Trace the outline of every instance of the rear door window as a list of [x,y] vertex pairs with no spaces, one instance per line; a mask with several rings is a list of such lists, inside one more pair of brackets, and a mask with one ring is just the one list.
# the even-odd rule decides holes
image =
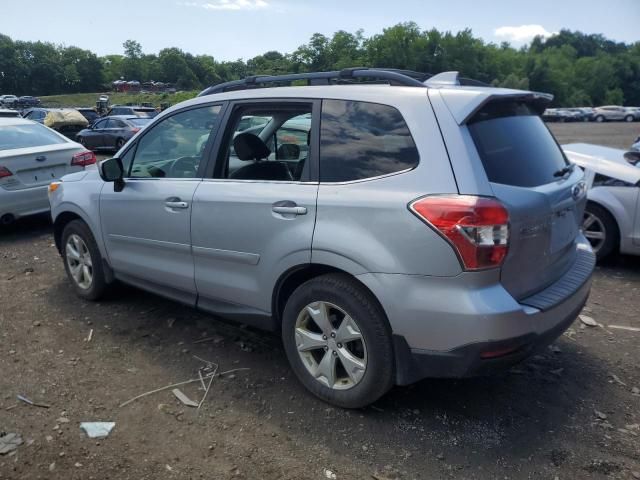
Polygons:
[[415,168],[419,161],[419,154],[409,130],[402,116],[398,110],[390,106],[366,102],[335,100],[324,100],[322,106],[320,154],[320,182],[340,182],[367,179]]
[[558,179],[562,171],[568,164],[560,148],[552,135],[536,112],[527,104],[515,102],[500,102],[490,104],[477,113],[468,125],[472,137],[488,178],[490,182],[521,187],[534,187],[550,183]]

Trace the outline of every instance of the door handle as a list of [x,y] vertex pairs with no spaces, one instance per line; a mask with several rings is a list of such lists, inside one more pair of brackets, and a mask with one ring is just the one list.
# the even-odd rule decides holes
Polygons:
[[46,156],[42,155],[35,157],[35,161],[42,162],[46,160]]
[[182,201],[165,201],[165,206],[169,208],[180,209],[185,209],[189,206],[188,202]]
[[272,207],[272,211],[275,213],[282,214],[305,215],[307,212],[307,208],[298,206],[276,206],[278,205]]

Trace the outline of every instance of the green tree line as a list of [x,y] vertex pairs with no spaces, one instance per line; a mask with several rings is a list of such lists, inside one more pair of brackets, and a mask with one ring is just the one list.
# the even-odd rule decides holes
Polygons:
[[396,24],[368,38],[360,31],[354,32],[338,31],[330,37],[317,33],[291,53],[270,51],[247,60],[219,61],[208,55],[193,55],[176,48],[166,48],[155,54],[145,54],[139,42],[130,39],[123,44],[123,54],[100,57],[88,50],[42,42],[15,41],[0,33],[0,93],[43,95],[103,91],[115,79],[168,82],[183,90],[199,89],[210,85],[251,75],[295,73],[338,69],[355,66],[399,68],[434,73],[450,70],[460,71],[463,76],[477,79],[496,86],[527,89],[554,93],[554,105],[579,106],[610,104],[640,105],[640,42],[629,44],[612,41],[599,34],[586,34],[576,31],[563,30],[550,38],[537,37],[527,46],[517,49],[507,44],[488,43],[472,34],[470,28],[456,33],[421,29],[415,22]]

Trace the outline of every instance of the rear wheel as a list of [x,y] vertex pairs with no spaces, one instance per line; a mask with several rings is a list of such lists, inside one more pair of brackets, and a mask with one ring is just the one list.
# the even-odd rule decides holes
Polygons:
[[598,259],[602,259],[611,254],[616,247],[619,234],[616,222],[612,215],[604,208],[589,202],[585,210],[582,229],[585,236],[589,241]]
[[624,120],[627,122],[633,122],[635,118],[631,115],[627,115]]
[[62,255],[67,274],[77,294],[81,297],[88,300],[97,300],[103,296],[108,286],[105,278],[101,255],[90,229],[82,220],[75,220],[67,224],[63,231],[62,238]]
[[390,331],[384,313],[375,298],[361,285],[346,275],[338,274],[328,274],[313,279],[298,287],[287,301],[283,316],[282,335],[286,353],[295,374],[308,390],[324,401],[344,408],[359,408],[374,402],[392,387],[394,375],[394,357]]
[[118,138],[116,141],[115,146],[116,150],[120,150],[124,145],[126,143],[124,139],[122,138]]

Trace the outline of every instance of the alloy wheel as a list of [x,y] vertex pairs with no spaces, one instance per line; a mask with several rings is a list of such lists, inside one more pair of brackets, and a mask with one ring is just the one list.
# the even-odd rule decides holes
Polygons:
[[361,381],[367,368],[367,352],[365,342],[360,329],[355,320],[341,308],[328,302],[319,301],[308,304],[299,314],[295,326],[295,340],[298,353],[308,372],[319,382],[332,389],[345,390],[353,387]]
[[91,256],[88,247],[82,238],[78,234],[73,234],[68,237],[65,248],[67,265],[75,283],[81,288],[85,290],[91,287],[93,279],[93,268]]
[[589,211],[585,211],[583,221],[582,229],[585,236],[589,241],[595,253],[597,253],[605,242],[606,238],[606,228],[601,219]]

